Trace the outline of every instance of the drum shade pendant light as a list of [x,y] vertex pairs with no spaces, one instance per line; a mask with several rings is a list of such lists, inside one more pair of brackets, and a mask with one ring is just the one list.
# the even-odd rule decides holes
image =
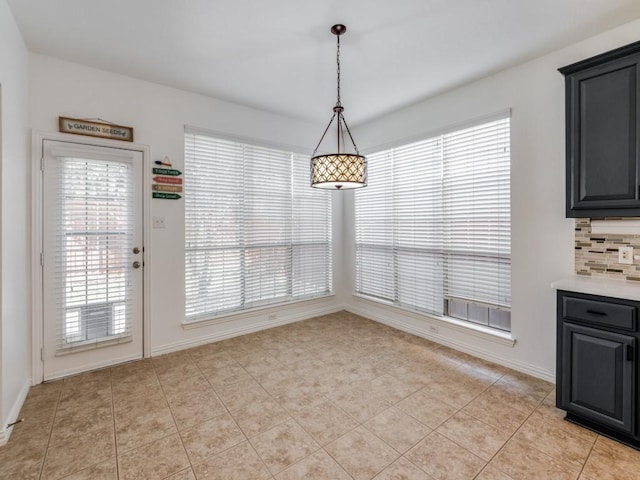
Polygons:
[[[333,115],[314,151],[311,160],[311,186],[316,188],[333,189],[350,189],[363,187],[367,185],[367,161],[365,157],[360,155],[343,115],[344,108],[341,103],[340,90],[340,36],[346,32],[346,26],[338,24],[331,27],[331,31],[337,38],[337,101],[333,109]],[[316,154],[334,120],[337,124],[337,153],[318,155]],[[344,129],[347,133],[355,153],[348,153],[341,151],[344,147]]]

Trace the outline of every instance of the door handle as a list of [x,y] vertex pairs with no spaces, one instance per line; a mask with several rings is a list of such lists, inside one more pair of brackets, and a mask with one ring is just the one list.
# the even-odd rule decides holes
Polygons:
[[134,261],[132,264],[133,268],[136,269],[140,268],[141,267],[141,263],[138,261]]
[[634,350],[633,346],[629,345],[627,345],[625,346],[626,354],[626,360],[629,361],[633,361],[634,359]]
[[138,247],[134,247],[132,251],[133,251],[134,254],[139,254],[140,252],[140,248]]

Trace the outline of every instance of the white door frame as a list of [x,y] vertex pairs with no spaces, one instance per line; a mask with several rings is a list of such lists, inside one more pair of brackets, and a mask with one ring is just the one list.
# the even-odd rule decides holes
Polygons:
[[150,209],[151,175],[150,146],[114,140],[109,140],[63,133],[32,131],[32,223],[32,259],[32,386],[41,383],[44,377],[42,351],[44,343],[43,332],[43,275],[41,261],[41,253],[43,249],[43,215],[42,211],[43,191],[42,173],[43,151],[43,144],[45,140],[68,142],[83,145],[125,149],[141,152],[143,160],[142,190],[143,200],[143,219],[142,224],[145,262],[143,272],[143,357],[150,357],[150,323],[151,261],[150,236],[151,232]]

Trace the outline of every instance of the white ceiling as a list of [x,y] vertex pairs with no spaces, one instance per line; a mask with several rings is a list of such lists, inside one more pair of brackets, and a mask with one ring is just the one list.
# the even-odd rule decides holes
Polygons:
[[342,38],[342,96],[346,119],[352,126],[438,93],[540,55],[640,17],[640,0],[216,0],[7,0],[31,51],[289,116],[314,121],[328,122],[335,99],[335,37],[328,31],[334,23],[344,23],[349,30]]

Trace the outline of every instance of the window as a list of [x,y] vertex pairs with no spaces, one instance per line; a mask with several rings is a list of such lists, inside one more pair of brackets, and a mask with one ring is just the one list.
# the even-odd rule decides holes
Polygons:
[[185,259],[186,319],[192,321],[255,307],[311,298],[331,294],[332,287],[331,198],[329,193],[309,187],[309,160],[306,156],[286,151],[216,138],[195,132],[185,132]]
[[510,118],[500,119],[436,136],[425,140],[369,155],[369,186],[355,193],[356,237],[356,293],[411,309],[438,315],[444,315],[504,330],[510,329]]

